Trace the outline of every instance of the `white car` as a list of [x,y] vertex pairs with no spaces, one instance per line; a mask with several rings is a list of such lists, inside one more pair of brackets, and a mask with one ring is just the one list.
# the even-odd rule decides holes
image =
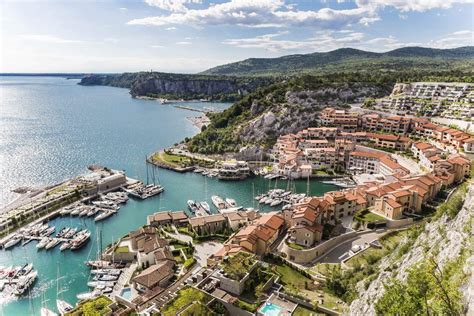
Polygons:
[[351,249],[352,252],[355,253],[359,252],[361,249],[362,248],[358,245],[353,245]]

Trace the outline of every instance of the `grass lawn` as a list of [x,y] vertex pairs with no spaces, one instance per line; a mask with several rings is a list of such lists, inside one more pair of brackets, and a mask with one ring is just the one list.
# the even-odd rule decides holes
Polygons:
[[205,315],[213,315],[214,313],[207,307],[201,303],[197,302],[195,302],[183,311],[180,315],[184,316]]
[[166,304],[162,309],[162,314],[165,316],[173,316],[177,314],[180,310],[189,304],[199,302],[205,304],[209,302],[211,297],[203,292],[191,287],[186,287],[179,291],[177,296],[171,301]]
[[192,164],[190,158],[183,156],[171,154],[164,152],[157,152],[159,153],[155,153],[152,157],[152,160],[158,162],[174,167],[180,167]]
[[128,246],[120,246],[122,247],[117,247],[115,251],[115,253],[128,253],[129,251],[129,250]]
[[329,267],[334,264],[323,263],[319,263],[314,266],[308,269],[308,272],[313,275],[319,274],[324,275],[326,275],[328,272]]
[[303,250],[306,249],[302,246],[295,243],[287,242],[287,245],[291,248],[298,250]]
[[364,222],[375,222],[383,220],[385,220],[385,218],[383,217],[366,210],[364,210],[355,214],[354,218],[359,221]]
[[291,315],[296,316],[308,316],[325,315],[309,309],[300,305],[295,309],[295,310],[293,314]]

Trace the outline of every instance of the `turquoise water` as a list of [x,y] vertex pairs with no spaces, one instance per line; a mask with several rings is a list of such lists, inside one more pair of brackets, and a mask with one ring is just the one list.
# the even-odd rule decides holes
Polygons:
[[[86,171],[87,165],[94,163],[125,170],[132,177],[146,180],[145,157],[156,149],[169,146],[198,132],[185,118],[199,113],[175,108],[171,105],[162,105],[155,101],[137,100],[129,97],[128,90],[109,87],[84,87],[77,85],[77,80],[42,77],[0,77],[0,206],[15,197],[9,190],[23,185],[36,186],[54,183]],[[47,300],[46,305],[55,311],[56,283],[58,265],[62,277],[61,286],[68,290],[62,294],[67,302],[76,303],[75,295],[88,290],[86,283],[89,273],[83,262],[97,255],[97,229],[102,230],[102,247],[146,223],[146,216],[160,210],[175,210],[186,209],[187,199],[204,200],[214,194],[234,198],[244,206],[254,206],[253,194],[267,190],[276,184],[262,178],[254,178],[239,182],[223,182],[192,173],[180,174],[171,171],[159,170],[159,180],[166,190],[162,195],[143,201],[131,199],[120,209],[117,215],[97,224],[90,219],[68,218],[59,218],[51,222],[57,227],[66,226],[83,226],[91,230],[93,235],[88,245],[76,252],[60,252],[58,247],[48,251],[37,251],[33,241],[24,247],[18,246],[10,251],[0,251],[0,266],[21,265],[27,261],[33,263],[39,274],[30,297],[1,303],[0,311],[7,315],[39,314],[42,292]],[[311,192],[317,196],[335,187],[312,181]],[[192,103],[197,107],[211,106],[225,108],[229,104]],[[297,191],[306,193],[306,181],[296,182]],[[278,187],[286,187],[286,182],[278,181]]]
[[266,304],[261,308],[260,312],[261,312],[266,316],[278,316],[280,313],[282,309],[281,307],[272,303],[268,304]]

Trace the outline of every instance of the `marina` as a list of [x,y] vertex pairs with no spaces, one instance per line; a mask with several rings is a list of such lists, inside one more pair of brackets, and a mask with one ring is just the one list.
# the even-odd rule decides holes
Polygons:
[[[12,158],[1,157],[7,172],[4,179],[9,180],[0,186],[2,197],[11,200],[16,197],[8,190],[24,186],[36,187],[49,183],[56,183],[85,172],[85,166],[95,163],[126,171],[127,176],[146,182],[146,171],[142,159],[159,148],[166,148],[197,131],[185,120],[190,114],[169,106],[156,106],[156,101],[139,100],[130,98],[127,89],[104,87],[89,88],[76,85],[77,81],[54,78],[19,78],[8,79],[12,82],[5,91],[5,96],[15,93],[26,93],[24,83],[38,88],[32,98],[25,98],[25,102],[5,102],[5,112],[20,110],[31,118],[41,121],[51,121],[44,113],[57,113],[54,127],[58,133],[52,134],[35,126],[42,148],[37,152],[19,152]],[[213,195],[233,198],[242,206],[255,207],[259,204],[253,197],[274,187],[274,183],[260,177],[256,177],[237,182],[224,182],[195,173],[180,173],[159,169],[159,180],[167,190],[144,200],[129,195],[130,199],[125,204],[121,204],[117,214],[95,223],[94,216],[59,215],[60,209],[34,220],[45,222],[59,230],[63,227],[88,229],[91,235],[88,243],[76,251],[59,250],[64,243],[49,250],[38,251],[33,240],[21,247],[21,241],[7,250],[2,250],[0,266],[20,266],[27,262],[32,262],[38,274],[30,296],[17,299],[0,295],[0,301],[5,315],[27,315],[32,307],[38,315],[42,304],[53,311],[57,311],[56,301],[57,293],[56,282],[51,281],[57,279],[57,264],[75,268],[62,276],[61,283],[65,289],[60,298],[72,305],[78,301],[77,295],[91,296],[87,283],[93,270],[83,263],[94,258],[99,248],[97,228],[102,230],[101,247],[105,247],[117,238],[146,223],[146,216],[159,211],[187,209],[187,199],[191,198],[197,201],[207,201],[212,210],[213,204],[209,197]],[[20,137],[15,137],[4,146],[16,146],[20,140],[21,148],[28,148],[27,136],[18,127],[7,122],[4,126]],[[333,190],[336,186],[311,181],[311,194],[318,195]],[[296,181],[296,192],[307,192],[306,181]],[[84,129],[78,122],[86,121],[97,128]],[[125,144],[132,144],[129,150],[116,150]],[[212,103],[213,107],[226,108],[228,104]],[[129,122],[142,126],[143,130],[133,129]],[[262,205],[258,208],[263,212],[272,208],[267,205]],[[87,144],[78,143],[76,139],[88,139]],[[278,187],[285,188],[287,184],[279,180]],[[17,166],[29,166],[36,168],[22,169]],[[64,108],[64,100],[68,100],[68,107]],[[194,106],[205,106],[195,102]],[[14,182],[21,178],[23,182]],[[107,135],[107,142],[102,141]],[[34,133],[28,129],[27,134]]]

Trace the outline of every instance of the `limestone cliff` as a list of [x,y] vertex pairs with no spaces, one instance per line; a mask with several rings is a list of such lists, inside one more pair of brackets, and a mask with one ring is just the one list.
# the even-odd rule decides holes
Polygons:
[[271,82],[271,79],[249,78],[244,79],[240,78],[181,74],[172,74],[152,72],[141,72],[137,73],[112,74],[108,75],[92,75],[84,77],[79,84],[84,85],[103,85],[126,88],[130,88],[130,93],[132,97],[145,96],[153,97],[193,99],[203,98],[215,100],[236,100],[254,90],[260,86]]
[[466,262],[464,271],[469,275],[461,290],[464,295],[464,300],[463,304],[467,315],[474,315],[474,275],[472,274],[474,259],[472,252],[473,242],[472,237],[474,230],[474,184],[471,184],[461,211],[451,220],[446,214],[442,215],[439,219],[426,224],[424,231],[420,234],[408,252],[404,254],[401,258],[396,258],[396,252],[382,260],[380,267],[380,274],[366,289],[362,283],[358,284],[359,298],[353,301],[350,307],[349,315],[375,315],[375,311],[374,307],[379,298],[381,298],[385,291],[384,285],[391,277],[403,281],[407,278],[408,269],[412,267],[426,258],[426,254],[435,254],[435,260],[438,265],[442,269],[447,262],[459,258],[462,249],[471,251],[471,256]]

